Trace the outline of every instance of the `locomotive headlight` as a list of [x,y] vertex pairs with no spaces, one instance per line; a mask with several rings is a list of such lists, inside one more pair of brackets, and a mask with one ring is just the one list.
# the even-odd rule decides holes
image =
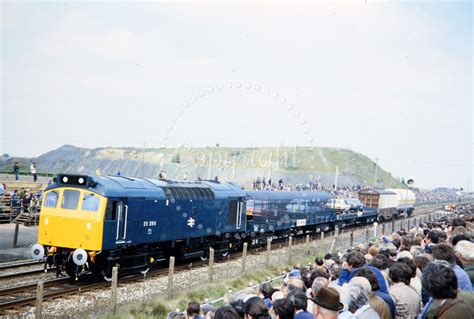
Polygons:
[[68,182],[68,179],[65,175],[62,180],[65,184],[66,183]]
[[87,262],[88,256],[85,250],[80,248],[79,248],[75,250],[73,254],[73,260],[76,265],[81,266],[85,264]]
[[83,184],[84,183],[84,179],[82,177],[78,179],[79,184]]
[[41,260],[44,256],[44,248],[42,245],[38,244],[34,244],[31,248],[31,255],[34,260]]

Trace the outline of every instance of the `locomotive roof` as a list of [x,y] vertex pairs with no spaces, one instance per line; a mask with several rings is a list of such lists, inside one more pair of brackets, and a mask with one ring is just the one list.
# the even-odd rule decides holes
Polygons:
[[[57,177],[55,182],[47,187],[47,190],[55,188],[68,186],[88,189],[101,195],[108,197],[141,197],[166,198],[164,189],[177,187],[182,188],[204,188],[212,190],[216,198],[233,196],[238,197],[246,197],[245,192],[238,186],[232,183],[210,181],[182,182],[167,180],[139,178],[135,177],[117,176],[94,176],[67,174],[62,174]],[[82,178],[83,183],[75,182]],[[63,182],[65,176],[67,177],[66,182]]]
[[310,200],[328,200],[334,197],[328,192],[308,191],[247,191],[247,196],[252,199],[257,200],[291,200],[295,199]]

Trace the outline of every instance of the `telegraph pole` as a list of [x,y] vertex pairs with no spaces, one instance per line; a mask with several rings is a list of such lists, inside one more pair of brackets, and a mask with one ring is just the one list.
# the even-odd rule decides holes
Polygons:
[[144,140],[143,144],[142,153],[142,160],[141,175],[142,179],[144,176],[144,164],[145,148],[146,143]]
[[377,172],[378,158],[375,158],[374,176],[374,188],[376,188],[377,182]]

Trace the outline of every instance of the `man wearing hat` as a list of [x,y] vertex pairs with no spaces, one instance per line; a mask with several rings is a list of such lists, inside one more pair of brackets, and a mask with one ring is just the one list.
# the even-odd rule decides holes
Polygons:
[[336,289],[328,287],[322,287],[318,294],[313,298],[309,298],[316,304],[313,308],[314,314],[316,319],[337,319],[338,312],[343,309],[343,305],[340,301],[340,294]]

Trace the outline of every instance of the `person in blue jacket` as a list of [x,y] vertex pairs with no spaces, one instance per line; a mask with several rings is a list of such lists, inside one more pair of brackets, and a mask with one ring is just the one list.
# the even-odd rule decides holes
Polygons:
[[375,294],[383,299],[389,306],[394,317],[396,313],[395,305],[391,297],[388,292],[387,283],[383,275],[380,270],[375,267],[366,264],[366,260],[364,255],[358,251],[354,251],[347,254],[346,261],[343,265],[343,269],[340,274],[338,281],[338,285],[342,286],[344,283],[348,283],[353,277],[357,276],[358,271],[363,268],[367,268],[373,271],[376,276],[380,289],[375,292]]

